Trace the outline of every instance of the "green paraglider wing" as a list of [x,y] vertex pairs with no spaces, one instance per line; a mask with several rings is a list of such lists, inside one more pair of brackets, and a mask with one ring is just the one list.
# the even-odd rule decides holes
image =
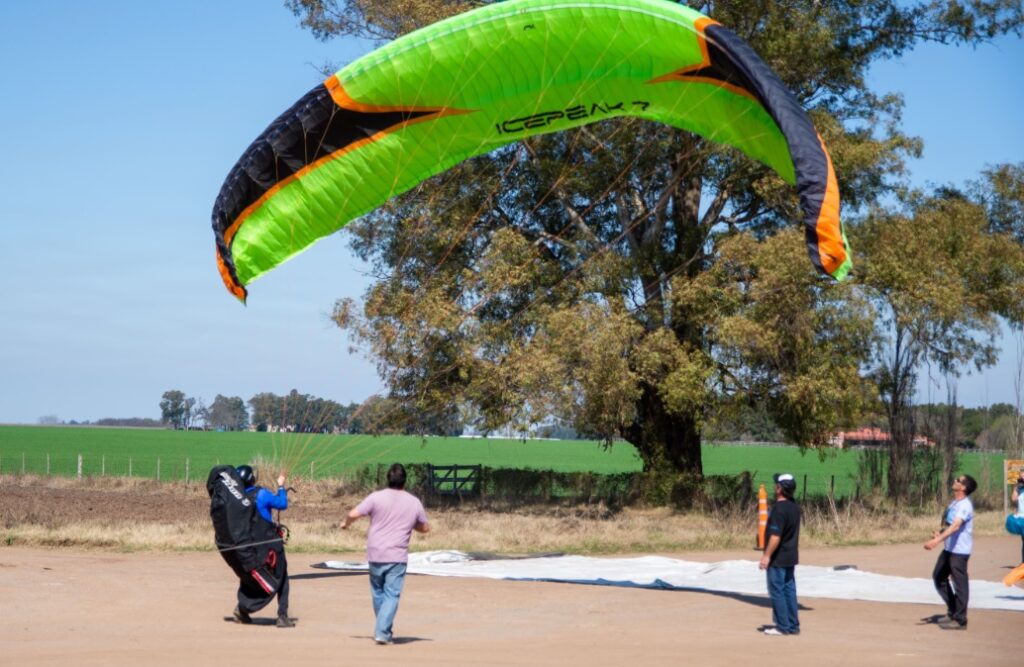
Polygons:
[[254,141],[228,175],[212,211],[219,269],[228,289],[244,302],[249,282],[396,195],[466,159],[532,135],[559,131],[618,116],[633,116],[665,123],[732,146],[767,165],[798,189],[811,261],[822,271],[840,280],[851,268],[848,249],[839,218],[839,195],[829,154],[805,112],[768,66],[732,32],[694,10],[660,0],[516,0],[488,5],[406,35],[348,65],[301,98]]

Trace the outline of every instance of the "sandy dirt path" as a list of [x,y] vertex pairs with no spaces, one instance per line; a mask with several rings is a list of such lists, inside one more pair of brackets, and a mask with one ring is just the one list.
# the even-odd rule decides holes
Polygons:
[[[0,547],[0,663],[7,665],[198,665],[251,664],[271,659],[299,665],[717,665],[758,664],[776,657],[787,665],[1015,665],[1021,662],[1022,612],[972,610],[967,632],[946,631],[921,619],[943,611],[936,596],[936,606],[802,598],[801,607],[802,634],[797,637],[766,637],[756,630],[771,619],[767,598],[727,594],[417,576],[409,576],[395,627],[398,642],[392,646],[376,646],[371,639],[373,621],[366,575],[318,570],[309,565],[329,559],[358,560],[362,554],[291,554],[293,629],[276,629],[271,610],[264,610],[252,627],[224,621],[234,606],[234,576],[214,553],[112,553],[66,549]],[[853,564],[866,571],[928,578],[936,556],[916,544],[875,547],[804,550],[801,562],[816,565]],[[1005,538],[980,539],[970,565],[972,578],[999,580],[1008,570],[1020,544]],[[753,551],[661,554],[704,563],[733,558],[754,559]]]

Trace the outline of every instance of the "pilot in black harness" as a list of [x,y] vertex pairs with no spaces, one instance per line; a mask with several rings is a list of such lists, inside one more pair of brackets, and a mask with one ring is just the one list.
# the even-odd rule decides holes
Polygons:
[[224,465],[215,467],[209,475],[207,486],[211,499],[211,517],[214,526],[216,542],[221,555],[239,578],[238,603],[232,615],[238,623],[247,624],[252,623],[251,614],[267,606],[276,595],[278,602],[277,627],[287,628],[294,627],[294,620],[288,616],[289,585],[284,545],[287,535],[287,528],[273,521],[271,509],[287,509],[287,493],[284,474],[278,476],[278,490],[276,494],[256,485],[256,473],[251,466],[243,465],[236,468]]

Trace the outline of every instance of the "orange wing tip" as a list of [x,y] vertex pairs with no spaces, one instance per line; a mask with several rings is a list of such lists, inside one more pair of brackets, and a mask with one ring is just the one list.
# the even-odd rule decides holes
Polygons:
[[217,261],[218,271],[226,287],[230,293],[244,305],[246,304],[247,294],[245,287],[237,283],[231,274],[223,260],[219,251],[217,253]]

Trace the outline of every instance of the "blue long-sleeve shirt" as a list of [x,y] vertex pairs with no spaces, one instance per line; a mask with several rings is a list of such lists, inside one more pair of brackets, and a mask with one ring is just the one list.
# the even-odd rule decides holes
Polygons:
[[[287,492],[284,487],[279,487],[276,494],[272,493],[265,488],[259,487],[256,497],[256,506],[259,513],[266,521],[273,523],[271,509],[276,509],[281,510],[286,509],[288,505]],[[245,490],[247,495],[256,487],[251,487]]]

